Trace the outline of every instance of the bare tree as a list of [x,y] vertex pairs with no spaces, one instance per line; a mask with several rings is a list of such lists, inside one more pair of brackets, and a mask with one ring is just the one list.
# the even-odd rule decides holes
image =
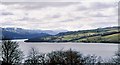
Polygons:
[[9,41],[2,41],[2,55],[3,63],[9,64],[13,65],[11,64],[17,64],[17,65],[22,62],[23,57],[23,53],[20,49],[19,51],[19,46],[17,42]]
[[34,49],[36,48],[31,48],[31,49],[26,60],[25,61],[25,65],[40,65],[38,64],[44,65],[45,63],[45,54],[41,54],[36,50]]
[[0,44],[0,65],[2,64],[1,57],[2,59],[2,50],[1,41]]
[[49,63],[51,65],[64,64],[64,58],[65,60],[64,52],[60,50],[61,51],[54,51],[50,53],[47,54],[48,58],[47,63]]
[[65,61],[67,61],[67,64],[72,65],[83,65],[84,61],[83,59],[83,55],[80,53],[71,49],[70,49],[66,51],[65,52],[65,57],[66,57]]
[[80,52],[74,51],[71,49],[66,51],[60,51],[62,50],[58,51],[54,51],[50,53],[47,55],[49,58],[49,63],[52,65],[59,65],[57,64],[62,65],[84,65],[82,64],[83,62],[82,54],[78,53]]
[[112,59],[113,63],[118,64],[119,65],[120,63],[120,50],[118,50],[115,54],[114,58]]
[[101,64],[103,61],[101,57],[100,56],[92,55],[86,55],[88,56],[84,56],[85,64],[93,64],[91,65]]
[[0,41],[0,58],[2,58],[2,46]]

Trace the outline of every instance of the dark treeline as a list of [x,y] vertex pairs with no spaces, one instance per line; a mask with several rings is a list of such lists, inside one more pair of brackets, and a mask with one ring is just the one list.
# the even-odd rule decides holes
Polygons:
[[104,60],[100,57],[95,55],[86,55],[86,56],[79,52],[71,49],[67,50],[63,50],[53,51],[49,53],[45,54],[46,53],[41,53],[34,48],[31,48],[31,49],[28,55],[27,56],[27,57],[24,56],[22,51],[19,48],[19,46],[17,42],[9,41],[3,41],[2,44],[2,56],[1,54],[2,58],[2,64],[0,65],[22,65],[20,64],[25,65],[119,65],[120,63],[120,51],[118,51],[116,52],[114,57],[109,60]]

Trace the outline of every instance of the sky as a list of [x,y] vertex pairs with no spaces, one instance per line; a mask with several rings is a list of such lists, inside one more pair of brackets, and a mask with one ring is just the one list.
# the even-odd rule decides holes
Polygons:
[[51,30],[65,30],[72,31],[81,30],[92,29],[106,27],[118,26],[118,0],[104,0],[104,2],[100,0],[80,0],[82,1],[74,0],[64,0],[64,1],[62,0],[58,2],[58,0],[38,0],[34,0],[34,3],[33,0],[21,0],[17,1],[13,0],[2,0],[2,3],[0,3],[0,27],[17,27],[30,29],[34,29]]

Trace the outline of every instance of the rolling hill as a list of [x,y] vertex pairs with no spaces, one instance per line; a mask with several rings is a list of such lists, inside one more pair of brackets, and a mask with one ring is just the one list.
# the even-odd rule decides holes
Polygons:
[[72,31],[60,33],[56,35],[52,36],[39,37],[30,39],[28,40],[25,41],[27,42],[78,42],[93,43],[119,43],[120,41],[119,42],[120,38],[119,37],[120,33],[119,29],[120,27],[107,27],[105,28],[99,28],[90,30],[86,30]]

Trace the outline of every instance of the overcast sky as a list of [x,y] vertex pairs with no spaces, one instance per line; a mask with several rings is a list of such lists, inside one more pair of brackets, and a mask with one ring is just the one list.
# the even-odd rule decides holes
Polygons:
[[[72,31],[77,30],[91,29],[103,27],[116,26],[118,26],[118,2],[115,1],[117,0],[106,0],[103,2],[99,1],[91,0],[91,2],[87,1],[88,0],[77,2],[31,2],[31,0],[24,0],[27,2],[22,2],[23,1],[23,0],[21,0],[21,2],[17,2],[16,3],[15,0],[3,0],[5,1],[9,1],[9,2],[3,2],[0,5],[0,27],[17,27],[33,29],[51,30],[56,30],[61,29],[68,30]],[[49,0],[44,0],[44,1],[48,1]],[[38,0],[34,0],[34,1],[38,1]],[[13,1],[14,1],[14,2],[10,2],[10,1]],[[40,1],[42,1],[43,0],[39,0]],[[78,0],[74,0],[76,1]]]

